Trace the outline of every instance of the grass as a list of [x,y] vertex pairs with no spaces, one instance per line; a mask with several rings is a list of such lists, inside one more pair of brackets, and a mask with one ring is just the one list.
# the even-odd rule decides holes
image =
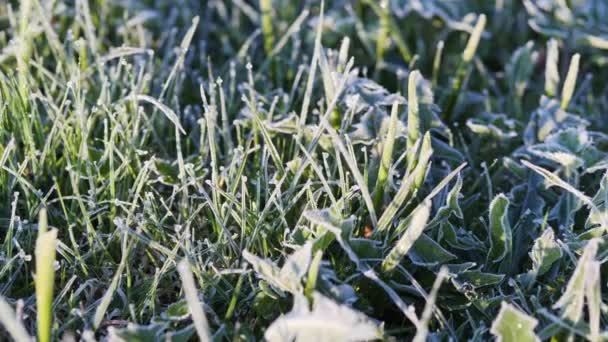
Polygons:
[[608,94],[606,6],[601,2],[481,1],[398,1],[288,0],[178,1],[138,0],[18,1],[0,2],[0,339],[53,341],[67,339],[126,341],[255,340],[485,340],[520,341],[605,340],[608,336],[605,297],[608,170]]

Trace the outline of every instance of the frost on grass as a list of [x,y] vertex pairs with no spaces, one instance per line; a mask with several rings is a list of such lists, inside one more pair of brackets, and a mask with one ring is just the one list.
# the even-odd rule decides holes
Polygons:
[[29,0],[0,3],[0,339],[83,340],[356,340],[601,340],[606,338],[605,248],[608,231],[608,94],[606,1],[422,1],[418,0],[256,1]]

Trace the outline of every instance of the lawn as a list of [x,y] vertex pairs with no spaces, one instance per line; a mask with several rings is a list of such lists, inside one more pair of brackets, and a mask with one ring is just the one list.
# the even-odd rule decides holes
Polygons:
[[5,0],[0,1],[0,340],[31,341],[367,341],[605,341],[608,335],[608,168],[608,2],[599,0]]

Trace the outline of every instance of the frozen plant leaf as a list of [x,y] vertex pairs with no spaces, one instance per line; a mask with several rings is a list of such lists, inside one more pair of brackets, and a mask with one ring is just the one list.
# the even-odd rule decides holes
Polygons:
[[514,138],[518,136],[516,121],[504,114],[484,113],[476,117],[467,119],[466,126],[473,132],[481,136],[487,136],[501,140],[505,140]]
[[109,341],[117,342],[122,341],[161,341],[161,337],[165,329],[168,327],[168,323],[164,322],[156,322],[148,325],[139,325],[131,323],[123,328],[117,328],[111,327],[108,329],[109,335]]
[[497,338],[497,342],[530,342],[541,341],[534,332],[534,328],[538,325],[538,321],[534,318],[519,310],[512,305],[503,301],[498,315],[493,322],[490,332]]
[[552,306],[556,309],[561,309],[561,317],[575,323],[579,322],[583,316],[583,309],[585,301],[585,290],[588,285],[587,278],[591,276],[587,273],[589,267],[588,265],[594,262],[598,249],[599,240],[593,239],[588,242],[584,249],[583,254],[578,261],[577,266],[569,281],[565,291],[559,300]]
[[453,279],[453,282],[460,288],[466,285],[476,288],[498,284],[504,279],[504,275],[500,274],[488,273],[477,271],[471,271],[467,270],[458,274],[456,278]]
[[475,21],[475,15],[470,14],[473,10],[468,2],[456,1],[422,0],[398,0],[396,1],[391,1],[391,10],[398,18],[404,18],[412,12],[414,12],[426,19],[431,19],[438,16],[450,29],[457,30],[468,32],[472,32]]
[[606,172],[602,178],[600,182],[600,186],[595,196],[591,200],[596,207],[591,209],[588,217],[585,224],[585,228],[588,229],[599,226],[603,227],[604,230],[607,230],[608,228],[605,224],[608,220],[608,172]]
[[427,235],[423,233],[416,241],[412,247],[408,256],[413,263],[420,266],[432,267],[447,263],[458,258],[457,257],[442,247],[434,240]]
[[252,266],[257,275],[264,280],[280,289],[294,294],[302,292],[302,286],[300,280],[287,276],[283,276],[281,273],[281,269],[273,262],[269,260],[260,258],[250,253],[248,250],[243,251],[243,256]]
[[508,211],[509,201],[503,193],[494,198],[490,205],[489,231],[491,247],[488,256],[489,260],[493,262],[497,262],[502,260],[511,253],[512,243],[512,236],[511,229],[508,218]]
[[294,305],[292,311],[276,319],[267,329],[264,336],[268,342],[291,341],[303,342],[310,341],[361,341],[378,339],[382,337],[382,328],[363,314],[347,306],[339,304],[317,292],[314,292],[312,310],[309,309],[309,302],[304,296],[298,295],[294,298]]
[[272,261],[260,258],[247,251],[243,251],[243,257],[251,264],[258,275],[263,279],[282,290],[294,294],[298,294],[302,292],[302,285],[301,280],[310,265],[312,249],[312,242],[309,241],[288,257],[281,269]]
[[297,281],[303,277],[306,273],[310,264],[312,255],[312,242],[307,240],[307,243],[302,246],[288,257],[280,271],[280,277]]
[[509,83],[511,88],[518,97],[522,97],[531,76],[539,54],[533,50],[534,46],[534,42],[530,41],[523,46],[517,49],[513,54],[509,63],[506,67],[506,71]]
[[540,101],[540,105],[532,114],[524,133],[524,140],[527,146],[539,142],[543,142],[552,134],[564,129],[573,128],[578,130],[586,128],[590,123],[581,117],[570,113],[560,108],[560,104],[557,100],[548,98],[543,96]]
[[573,170],[583,165],[583,160],[572,153],[568,150],[556,144],[545,143],[547,144],[538,144],[531,147],[528,150],[532,155],[549,160],[567,168]]
[[462,210],[459,203],[459,199],[461,195],[461,191],[463,183],[462,178],[459,173],[455,184],[449,192],[446,199],[446,203],[441,207],[439,209],[433,219],[429,223],[429,227],[433,227],[438,224],[442,223],[453,215],[462,220],[463,216]]
[[412,218],[407,229],[391,250],[382,263],[382,268],[383,272],[391,272],[401,261],[420,236],[424,230],[431,210],[431,203],[428,201],[422,204],[412,215]]
[[554,234],[552,228],[546,228],[540,237],[536,239],[530,255],[533,262],[533,269],[537,276],[540,276],[544,274],[550,269],[552,265],[562,257],[562,252],[560,247],[555,240]]

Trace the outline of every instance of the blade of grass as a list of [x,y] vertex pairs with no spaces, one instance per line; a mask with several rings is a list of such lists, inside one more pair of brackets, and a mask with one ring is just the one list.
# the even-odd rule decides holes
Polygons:
[[188,261],[185,259],[178,263],[177,269],[182,281],[182,285],[192,318],[200,341],[207,342],[211,340],[210,336],[210,332],[206,316],[204,312],[202,304],[198,298],[197,291],[193,275]]
[[46,209],[41,209],[39,216],[39,234],[36,243],[35,253],[36,261],[36,270],[35,281],[37,310],[38,340],[41,342],[51,342],[51,330],[53,318],[52,309],[53,297],[55,278],[55,253],[57,234],[57,229],[47,230],[48,227],[46,213]]

